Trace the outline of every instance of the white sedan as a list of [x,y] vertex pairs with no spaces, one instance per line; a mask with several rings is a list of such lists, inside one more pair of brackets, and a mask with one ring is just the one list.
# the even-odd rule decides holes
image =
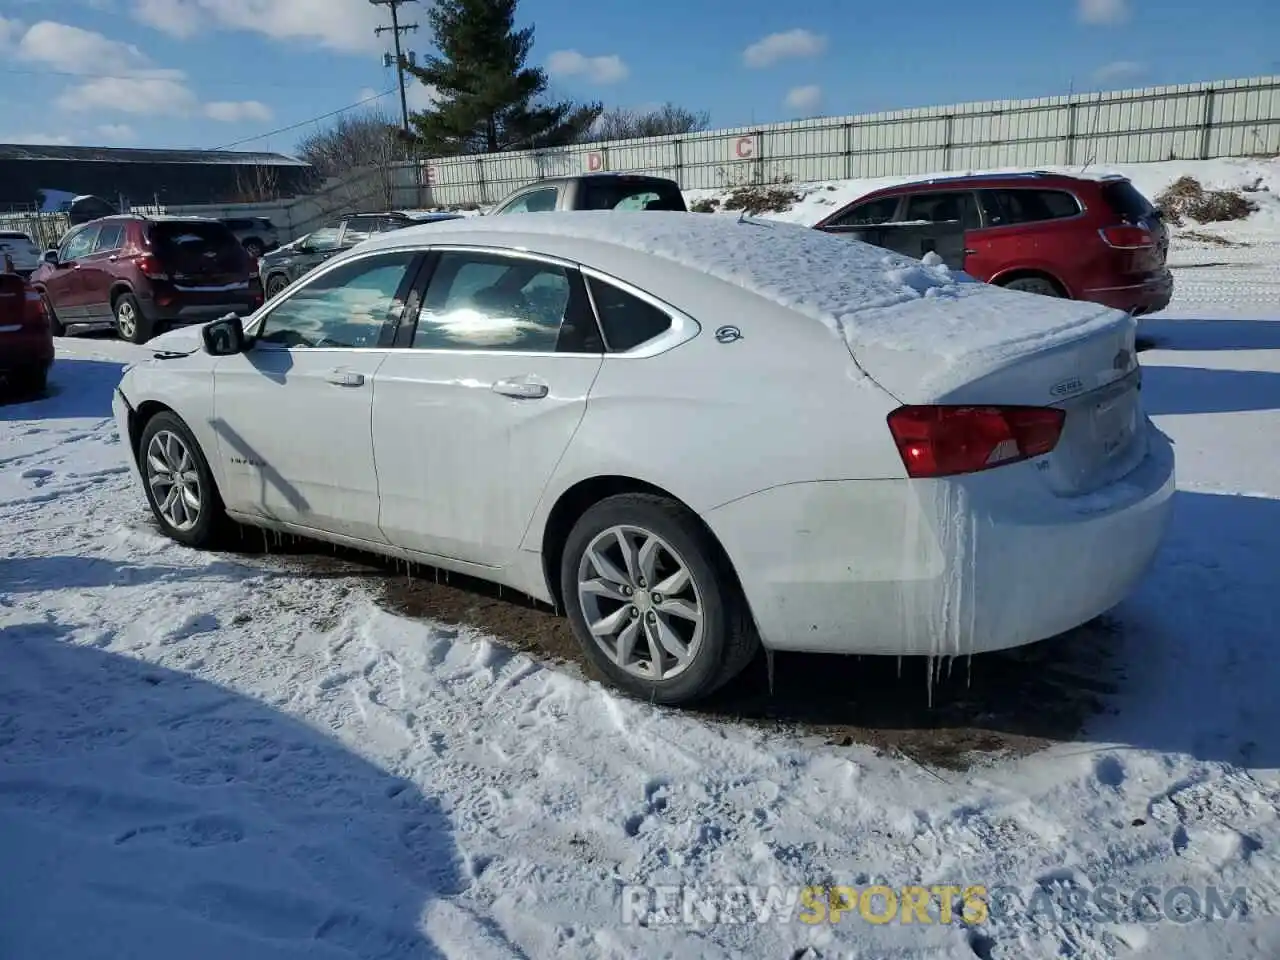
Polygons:
[[244,321],[234,317],[153,339],[157,357],[127,371],[115,396],[115,412],[149,503],[167,535],[195,547],[214,545],[228,520],[317,538],[489,579],[565,609],[586,654],[619,688],[660,703],[689,702],[718,688],[764,648],[858,654],[955,656],[1025,644],[1074,628],[1117,604],[1144,574],[1163,538],[1174,488],[1173,448],[1142,411],[1134,320],[1119,311],[995,288],[868,246],[797,226],[699,214],[611,211],[502,216],[408,228],[362,244],[293,284]]

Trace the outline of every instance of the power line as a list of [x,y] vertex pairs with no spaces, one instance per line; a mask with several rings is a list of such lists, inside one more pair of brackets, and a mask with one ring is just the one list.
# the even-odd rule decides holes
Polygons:
[[256,136],[245,138],[216,147],[208,148],[215,151],[228,149],[245,144],[268,138],[275,135],[288,132],[341,114],[381,99],[394,93],[394,89],[384,91],[376,95],[356,102],[321,115],[315,116],[284,127],[278,128]]
[[390,9],[391,26],[380,26],[375,29],[375,35],[380,36],[384,33],[390,32],[394,37],[395,59],[402,114],[402,130],[407,137],[409,131],[407,98],[404,74],[404,60],[400,40],[403,33],[417,30],[419,25],[417,23],[401,25],[399,21],[399,7],[408,2],[417,2],[417,0],[368,0],[373,6],[386,6]]

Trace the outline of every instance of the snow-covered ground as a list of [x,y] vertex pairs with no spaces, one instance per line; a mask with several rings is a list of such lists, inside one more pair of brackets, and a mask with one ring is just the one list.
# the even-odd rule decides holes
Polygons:
[[[463,630],[402,619],[380,609],[370,577],[322,576],[284,556],[195,554],[158,536],[128,475],[109,411],[110,389],[139,348],[104,339],[61,339],[50,398],[0,409],[0,958],[145,958],[728,958],[1215,958],[1280,956],[1280,678],[1277,558],[1280,530],[1280,323],[1278,234],[1260,216],[1231,227],[1248,247],[1176,245],[1178,297],[1167,315],[1144,320],[1147,407],[1177,444],[1180,493],[1167,546],[1144,585],[1107,620],[1116,651],[1100,689],[1106,708],[1080,735],[1023,758],[992,757],[957,773],[854,745],[841,748],[637,703]],[[837,923],[818,923],[799,886],[999,887],[985,923],[870,923],[854,908]],[[696,885],[709,899],[743,885],[793,905],[761,923],[624,923],[624,910],[655,894],[628,885]],[[1179,903],[1205,906],[1208,887],[1227,906],[1243,887],[1248,916],[1170,919]]]

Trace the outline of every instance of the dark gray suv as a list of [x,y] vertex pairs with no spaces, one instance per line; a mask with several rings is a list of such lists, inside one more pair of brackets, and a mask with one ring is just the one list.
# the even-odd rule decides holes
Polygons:
[[392,231],[413,225],[418,221],[400,212],[351,214],[331,221],[311,233],[262,257],[258,264],[267,299],[282,291],[290,284],[336,254],[342,252],[379,233]]

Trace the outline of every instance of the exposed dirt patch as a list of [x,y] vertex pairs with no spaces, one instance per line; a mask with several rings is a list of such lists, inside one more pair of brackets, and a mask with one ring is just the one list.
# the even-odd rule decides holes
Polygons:
[[[1117,625],[1103,618],[1060,637],[1015,650],[930,663],[923,658],[861,657],[798,654],[775,654],[771,686],[768,660],[762,652],[737,680],[688,713],[714,720],[759,727],[780,735],[839,747],[861,744],[935,768],[960,770],[1007,756],[1025,755],[1077,737],[1088,719],[1102,710],[1121,679],[1111,656],[1124,639]],[[528,597],[470,577],[401,563],[301,539],[247,530],[231,550],[250,565],[305,578],[367,578],[375,598],[386,610],[410,618],[478,628],[510,647],[551,665],[569,665],[580,673],[599,680],[582,655],[566,619]]]
[[1184,230],[1176,235],[1177,239],[1188,240],[1206,245],[1230,248],[1241,248],[1251,246],[1247,243],[1233,240],[1214,234],[1192,230]]
[[[762,653],[735,682],[689,712],[725,721],[765,727],[787,736],[819,738],[831,746],[869,745],[887,753],[901,753],[924,765],[959,769],[1003,755],[1024,755],[1077,736],[1087,718],[1103,708],[1104,697],[1115,690],[1109,655],[1118,638],[1113,625],[1099,620],[1064,637],[1018,650],[936,663],[931,685],[929,663],[922,658],[855,657],[785,654],[774,656],[772,690],[766,658]],[[415,577],[391,576],[379,585],[381,602],[391,611],[409,617],[478,627],[510,646],[550,663],[572,663],[589,676],[593,676],[565,619],[537,602],[470,578],[420,571]]]

